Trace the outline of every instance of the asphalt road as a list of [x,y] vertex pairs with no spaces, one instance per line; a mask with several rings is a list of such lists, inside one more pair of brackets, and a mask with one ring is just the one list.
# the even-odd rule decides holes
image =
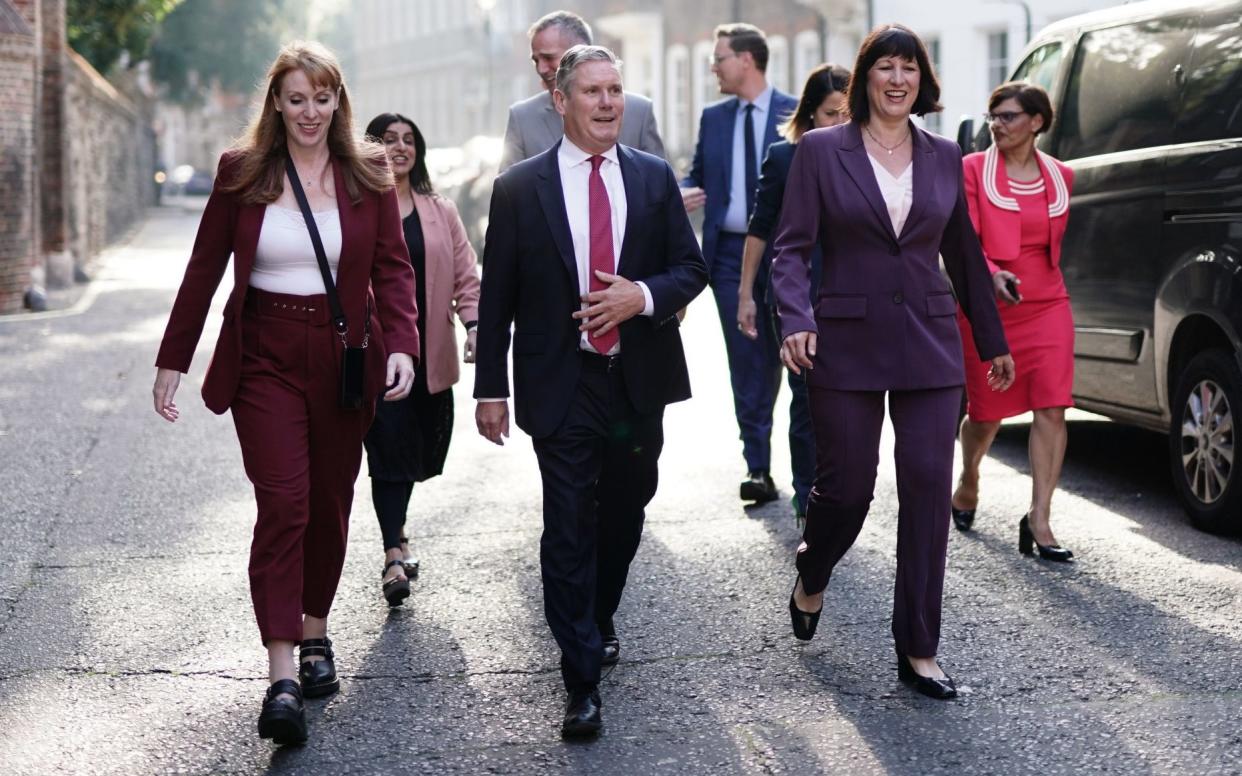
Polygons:
[[[1194,531],[1175,504],[1160,437],[1076,413],[1053,525],[1079,561],[1066,567],[1020,557],[1016,525],[1028,497],[1024,423],[1007,424],[988,462],[976,532],[950,538],[941,659],[964,692],[944,704],[915,695],[897,681],[889,627],[894,567],[896,497],[890,451],[884,454],[873,511],[857,544],[834,575],[818,637],[806,646],[792,639],[786,609],[797,535],[786,501],[745,511],[735,495],[743,471],[714,306],[707,296],[694,303],[684,328],[696,398],[667,412],[661,484],[618,620],[624,659],[602,686],[606,731],[594,744],[566,744],[557,736],[562,701],[555,646],[543,620],[538,566],[539,480],[529,441],[521,433],[499,449],[474,434],[470,367],[457,391],[457,425],[445,475],[416,489],[411,520],[423,572],[407,605],[390,611],[379,594],[380,543],[364,472],[355,504],[350,551],[331,623],[343,684],[337,697],[309,703],[313,738],[306,747],[278,750],[253,732],[267,674],[248,596],[246,562],[254,509],[231,423],[208,412],[196,395],[220,316],[212,314],[191,374],[181,385],[182,421],[170,427],[151,412],[152,361],[195,230],[197,215],[169,206],[155,212],[133,242],[108,254],[83,302],[62,314],[0,318],[0,773],[573,773],[1242,774],[1242,543]],[[782,450],[774,467],[788,495],[787,458]]]

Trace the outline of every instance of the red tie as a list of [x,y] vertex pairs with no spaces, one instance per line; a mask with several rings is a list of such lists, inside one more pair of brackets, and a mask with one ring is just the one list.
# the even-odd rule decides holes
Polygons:
[[[590,277],[588,288],[592,292],[606,289],[610,285],[596,278],[595,271],[615,274],[616,268],[614,249],[610,201],[600,171],[604,158],[598,154],[589,158],[592,165],[589,180]],[[588,342],[601,354],[608,354],[619,340],[619,330],[614,328],[602,335],[597,335],[593,332],[588,333]]]

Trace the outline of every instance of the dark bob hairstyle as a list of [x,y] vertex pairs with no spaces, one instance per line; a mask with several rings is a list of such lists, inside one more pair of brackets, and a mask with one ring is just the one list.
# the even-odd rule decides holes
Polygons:
[[991,94],[988,104],[989,113],[993,111],[1002,103],[1011,98],[1017,101],[1024,112],[1031,116],[1040,116],[1043,120],[1043,126],[1034,134],[1038,135],[1048,131],[1053,127],[1054,113],[1048,93],[1040,86],[1023,82],[1008,82],[996,88]]
[[371,120],[366,128],[365,133],[369,140],[382,144],[384,133],[391,124],[399,122],[407,124],[412,128],[415,144],[415,162],[409,174],[411,188],[415,193],[429,195],[434,193],[426,165],[426,142],[417,125],[409,118],[397,113],[381,113]]
[[847,91],[850,73],[842,67],[828,62],[815,68],[808,76],[796,109],[779,128],[780,134],[788,140],[795,143],[814,126],[814,114],[827,97],[835,93],[843,93]]
[[870,118],[870,106],[867,91],[869,71],[880,58],[893,56],[916,63],[920,71],[919,92],[912,107],[912,113],[921,117],[927,114],[942,111],[943,107],[939,102],[941,90],[924,43],[912,30],[901,24],[887,24],[875,28],[862,43],[851,77],[847,98],[852,121],[865,124]]

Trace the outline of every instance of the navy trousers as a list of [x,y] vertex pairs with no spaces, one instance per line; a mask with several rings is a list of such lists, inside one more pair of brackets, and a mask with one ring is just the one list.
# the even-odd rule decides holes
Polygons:
[[[915,658],[936,656],[940,633],[942,589],[947,545],[955,431],[962,389],[957,387],[887,392],[894,433],[898,499],[897,564],[892,629],[898,651]],[[796,566],[806,592],[813,594],[826,588],[833,569],[856,540],[873,499],[886,392],[840,391],[811,388],[810,405],[815,430],[817,471]]]
[[[770,471],[773,412],[779,388],[781,364],[770,308],[761,302],[757,304],[756,323],[759,339],[751,340],[743,335],[737,324],[738,293],[744,235],[720,233],[716,253],[710,268],[710,283],[717,305],[724,336],[736,417],[743,446],[743,454],[749,471]],[[754,298],[761,301],[767,297],[768,272],[762,267],[755,280]]]

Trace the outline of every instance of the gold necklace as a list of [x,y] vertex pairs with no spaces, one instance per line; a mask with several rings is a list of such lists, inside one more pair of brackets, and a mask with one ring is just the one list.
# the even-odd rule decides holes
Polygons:
[[909,130],[899,143],[891,147],[886,146],[880,141],[871,132],[866,124],[861,125],[870,138],[890,155],[892,155],[894,151],[902,146],[906,141],[910,139],[911,134]]

